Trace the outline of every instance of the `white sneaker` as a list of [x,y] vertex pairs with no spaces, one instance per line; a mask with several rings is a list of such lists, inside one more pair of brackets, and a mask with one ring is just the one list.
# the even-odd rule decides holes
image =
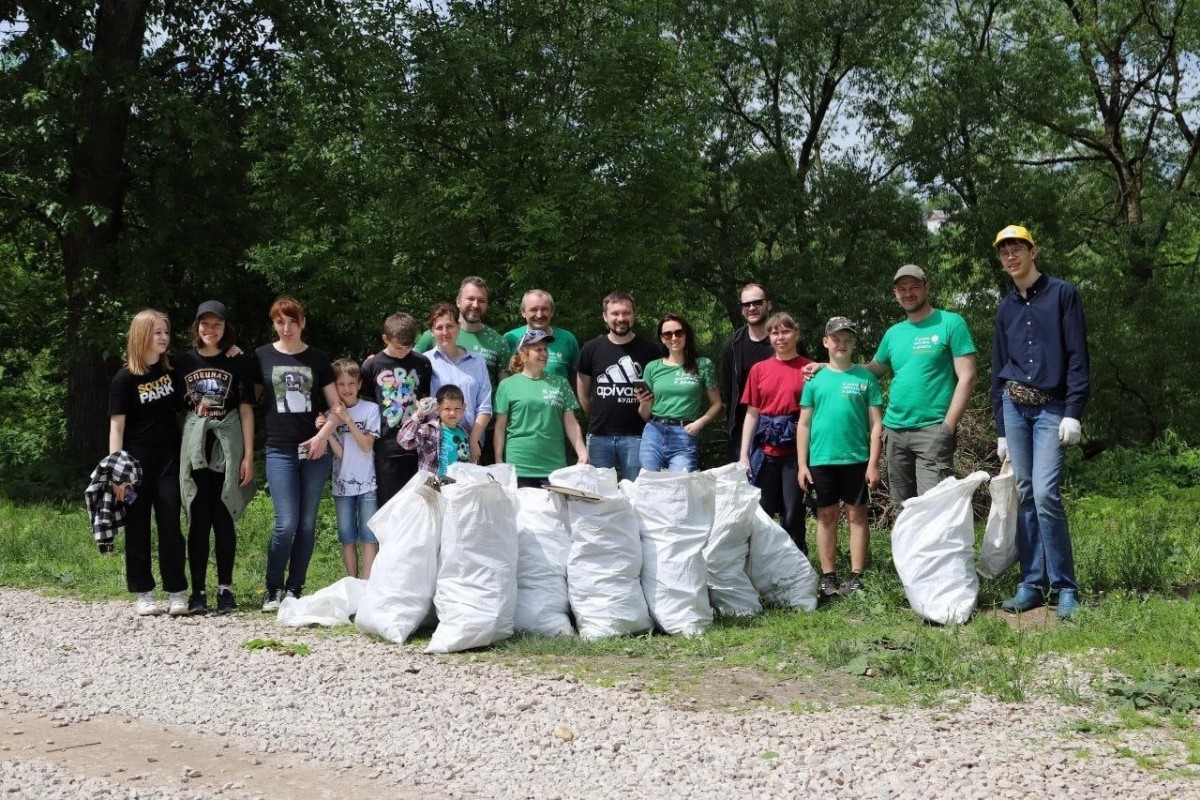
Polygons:
[[187,599],[184,592],[172,592],[168,594],[168,613],[172,616],[183,616],[188,614],[188,608]]
[[143,592],[138,595],[135,606],[136,613],[141,616],[146,616],[161,615],[164,610],[160,604],[156,600],[153,592]]

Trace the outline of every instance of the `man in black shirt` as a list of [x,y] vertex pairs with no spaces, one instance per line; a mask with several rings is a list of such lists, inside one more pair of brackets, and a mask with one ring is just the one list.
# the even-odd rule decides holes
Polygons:
[[735,331],[724,343],[721,360],[720,392],[725,405],[727,424],[729,432],[728,451],[728,462],[738,462],[740,455],[741,435],[747,407],[740,402],[750,369],[754,364],[771,357],[774,352],[769,339],[766,323],[771,314],[772,305],[764,288],[754,282],[742,287],[740,298],[741,312],[746,324]]
[[575,367],[577,391],[582,408],[589,418],[587,438],[588,460],[593,466],[617,468],[620,477],[635,480],[641,468],[639,453],[644,420],[639,415],[634,382],[640,380],[645,366],[663,354],[658,346],[634,333],[635,303],[632,296],[624,292],[613,292],[604,299],[602,316],[608,329],[607,333],[583,344]]

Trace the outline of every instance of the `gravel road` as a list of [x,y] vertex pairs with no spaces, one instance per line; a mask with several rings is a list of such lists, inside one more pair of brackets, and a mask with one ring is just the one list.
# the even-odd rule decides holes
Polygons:
[[[853,707],[799,714],[763,709],[735,713],[691,710],[629,687],[593,688],[562,675],[529,676],[466,656],[430,656],[353,633],[283,629],[258,613],[174,619],[134,617],[131,603],[89,603],[0,589],[0,797],[44,798],[345,797],[659,798],[826,797],[1022,798],[1026,797],[1131,798],[1200,797],[1200,779],[1142,767],[1116,751],[1124,747],[1172,767],[1186,767],[1187,749],[1167,728],[1080,734],[1072,724],[1094,712],[1041,697],[1017,705],[970,697],[948,709]],[[255,637],[307,644],[306,657],[243,647]]]

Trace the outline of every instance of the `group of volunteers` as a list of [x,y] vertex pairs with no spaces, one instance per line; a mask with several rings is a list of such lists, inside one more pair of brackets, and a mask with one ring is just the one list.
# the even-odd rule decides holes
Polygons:
[[[606,332],[584,343],[556,325],[552,294],[535,288],[521,298],[523,324],[503,335],[487,325],[488,287],[479,276],[462,280],[455,302],[434,304],[421,336],[414,316],[396,312],[382,322],[382,349],[362,363],[330,357],[303,341],[306,315],[299,300],[280,296],[268,310],[277,340],[246,354],[239,349],[223,303],[201,303],[192,324],[192,349],[171,360],[169,320],[157,310],[141,311],[130,325],[126,363],[111,383],[109,450],[140,467],[140,483],[112,481],[112,501],[124,507],[127,582],[139,614],[161,614],[151,567],[151,508],[157,523],[159,569],[170,615],[208,612],[207,578],[210,535],[215,542],[218,612],[237,608],[232,589],[237,521],[253,490],[254,403],[265,403],[265,472],[274,512],[262,610],[274,611],[286,596],[301,596],[312,554],[319,503],[330,476],[346,574],[368,576],[379,546],[367,520],[420,470],[443,474],[454,461],[512,464],[521,487],[540,487],[569,460],[613,469],[631,481],[644,470],[694,471],[700,467],[700,432],[724,414],[730,432],[728,459],[743,465],[762,502],[806,555],[806,507],[815,509],[821,597],[831,598],[861,589],[868,550],[867,491],[879,485],[884,465],[893,502],[900,504],[952,476],[956,431],[976,384],[976,349],[963,317],[931,305],[927,273],[911,263],[894,272],[893,292],[906,317],[889,328],[868,363],[855,363],[857,323],[841,315],[824,324],[825,364],[807,358],[796,318],[774,308],[763,285],[746,284],[739,297],[744,324],[724,341],[719,368],[699,354],[693,328],[683,316],[668,313],[657,322],[655,343],[635,333],[635,298],[615,290],[600,304]],[[1081,414],[1090,392],[1085,322],[1075,287],[1040,272],[1034,239],[1025,227],[1009,226],[997,233],[992,246],[1014,289],[1001,299],[993,335],[991,396],[1001,460],[1010,459],[1018,491],[1019,587],[1002,608],[1027,612],[1056,596],[1059,617],[1070,617],[1078,606],[1070,539],[1060,491],[1065,446],[1079,442]],[[837,527],[843,505],[850,534],[849,573],[844,583],[837,574]],[[880,380],[891,376],[886,411]],[[188,514],[186,547],[180,524],[181,508]],[[574,413],[581,409],[587,418],[586,436]]]

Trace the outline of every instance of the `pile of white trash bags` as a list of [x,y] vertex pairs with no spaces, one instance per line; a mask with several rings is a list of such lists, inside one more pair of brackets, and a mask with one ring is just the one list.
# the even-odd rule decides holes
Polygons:
[[642,473],[636,481],[618,483],[614,470],[578,464],[550,474],[550,484],[599,495],[599,500],[586,500],[543,489],[518,489],[510,465],[484,467],[459,463],[449,468],[450,483],[433,487],[430,473],[420,472],[369,521],[381,547],[367,582],[346,578],[306,598],[285,600],[278,616],[283,625],[346,624],[352,614],[358,629],[400,643],[423,625],[437,623],[426,652],[445,653],[490,645],[519,632],[548,636],[577,634],[586,639],[646,632],[655,627],[669,634],[695,635],[705,631],[716,615],[745,616],[761,613],[764,604],[814,611],[818,576],[785,531],[759,509],[759,493],[736,464],[697,473]]

